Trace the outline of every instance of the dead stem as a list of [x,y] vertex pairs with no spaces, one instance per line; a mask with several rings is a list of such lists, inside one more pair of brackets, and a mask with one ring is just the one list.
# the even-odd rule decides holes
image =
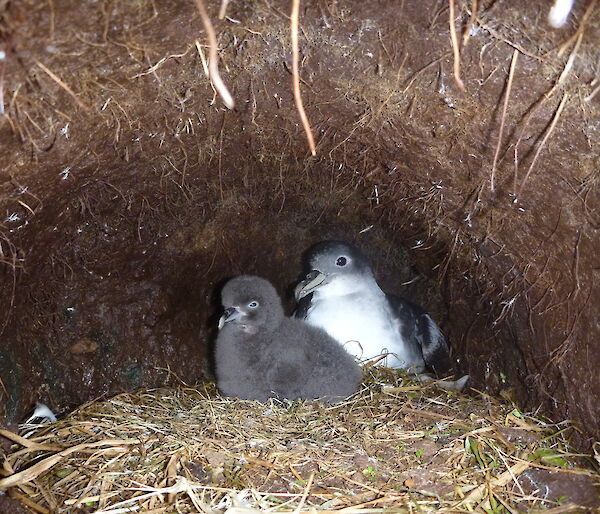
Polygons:
[[218,45],[214,29],[202,0],[194,0],[196,4],[202,20],[207,35],[209,46],[209,55],[208,64],[210,79],[227,108],[232,109],[235,107],[234,99],[225,85],[220,75],[218,67]]
[[453,65],[455,81],[460,90],[465,91],[466,89],[464,84],[460,76],[460,53],[459,44],[456,32],[455,23],[455,13],[454,0],[449,0],[449,17],[450,33],[454,57],[454,61]]
[[314,157],[316,154],[316,148],[314,138],[312,132],[303,104],[300,89],[299,58],[299,47],[298,36],[299,14],[300,0],[293,0],[292,6],[292,10],[290,18],[290,24],[292,48],[292,66],[293,88],[295,102],[303,126],[305,131],[311,153]]
[[518,51],[514,50],[511,62],[504,102],[496,150],[494,157],[491,173],[490,182],[490,189],[493,193],[495,186],[495,173],[498,159],[500,152],[505,121],[512,84],[518,56]]
[[515,202],[520,198],[524,187],[531,173],[542,150],[553,131],[557,123],[561,113],[566,103],[569,95],[565,93],[556,111],[553,119],[550,125],[537,150],[526,174],[523,180],[519,189],[518,193],[515,198]]

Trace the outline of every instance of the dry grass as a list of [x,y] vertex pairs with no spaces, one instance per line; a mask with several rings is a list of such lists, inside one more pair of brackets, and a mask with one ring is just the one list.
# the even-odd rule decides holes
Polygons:
[[555,469],[574,474],[595,475],[591,471],[575,468],[564,436],[572,427],[546,423],[481,394],[476,398],[413,383],[406,376],[384,369],[370,369],[362,390],[342,404],[329,407],[316,403],[262,404],[218,397],[211,385],[144,391],[86,404],[62,420],[42,428],[28,440],[6,431],[1,434],[17,443],[7,457],[0,488],[9,486],[13,496],[27,499],[28,506],[39,512],[64,512],[80,508],[96,512],[222,512],[235,506],[234,512],[270,511],[381,512],[473,511],[504,512],[537,507],[541,500],[522,491],[518,476],[531,468]]

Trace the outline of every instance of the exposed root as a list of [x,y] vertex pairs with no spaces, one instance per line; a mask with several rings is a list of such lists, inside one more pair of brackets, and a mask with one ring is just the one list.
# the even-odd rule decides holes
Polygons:
[[[12,280],[11,281],[11,290],[10,299],[6,313],[5,319],[0,327],[0,335],[2,335],[7,326],[12,314],[15,300],[17,280],[17,268],[21,266],[18,263],[18,253],[17,249],[7,236],[1,233],[0,234],[0,264],[8,265],[11,269]],[[4,250],[6,246],[8,252]]]
[[4,76],[6,61],[6,53],[2,50],[0,50],[0,115],[5,114],[4,93]]
[[221,0],[221,4],[218,16],[218,18],[222,20],[223,19],[225,18],[228,5],[230,1],[231,0]]
[[55,12],[53,0],[48,0],[50,15],[49,37],[49,41],[54,41],[55,35]]
[[584,99],[585,102],[591,102],[596,95],[600,92],[600,84],[598,84],[592,91],[589,95],[587,95]]
[[[476,16],[476,20],[479,26],[487,32],[494,38],[504,42],[524,55],[525,55],[541,62],[550,62],[548,58],[538,55],[528,51],[521,45],[512,41],[504,36],[484,22],[478,17]],[[471,14],[472,11],[467,8],[467,13]]]
[[300,0],[293,0],[292,6],[292,10],[290,18],[290,24],[292,48],[292,65],[293,89],[295,102],[301,121],[305,131],[311,153],[314,157],[316,154],[316,146],[312,132],[303,104],[300,89],[299,60],[299,50],[298,33]]
[[562,44],[558,52],[558,56],[561,57],[568,49],[578,38],[584,32],[585,26],[595,7],[598,0],[591,0],[582,18],[577,30],[566,42]]
[[[534,116],[556,92],[560,88],[561,88],[571,70],[582,40],[583,32],[577,37],[577,42],[558,78],[551,88],[538,99],[530,109],[525,119],[521,133],[514,147],[514,159],[515,165],[513,190],[517,195],[517,187],[516,187],[518,171],[518,163],[519,159],[518,152],[519,147],[522,141],[526,130]],[[587,96],[584,100],[587,100]]]
[[209,54],[208,65],[210,77],[212,83],[219,94],[223,102],[229,109],[233,109],[235,105],[234,99],[225,85],[220,75],[218,64],[218,45],[214,29],[202,0],[194,0],[196,4],[202,20],[207,36],[209,44]]
[[515,199],[515,203],[520,198],[524,187],[535,165],[540,154],[546,143],[553,131],[564,108],[568,99],[568,95],[569,94],[565,93],[556,111],[552,121],[546,133],[537,149],[533,159],[523,180],[520,187]]
[[406,94],[406,93],[423,72],[432,66],[438,63],[443,59],[449,55],[449,53],[446,53],[430,62],[415,72],[403,90],[401,94]]
[[573,64],[581,43],[583,36],[583,30],[579,35],[576,42],[575,46],[568,59],[556,83],[557,87],[561,85],[565,80],[572,68]]
[[460,76],[460,52],[458,39],[455,26],[455,13],[454,0],[449,0],[449,19],[450,33],[454,58],[453,68],[454,72],[454,78],[457,85],[461,91],[465,91],[466,89],[464,84]]
[[[135,75],[131,77],[133,79],[150,74],[154,74],[160,67],[163,63],[170,59],[176,58],[180,58],[186,56],[194,45],[190,45],[186,51],[182,53],[168,55],[162,58],[155,64],[146,70]],[[198,41],[196,43],[199,48]]]
[[495,182],[495,173],[498,159],[500,152],[507,109],[511,91],[513,78],[518,56],[518,51],[514,50],[511,62],[507,85],[505,95],[504,104],[502,113],[497,145],[492,166],[490,181],[490,190],[494,192]]
[[463,47],[466,46],[470,38],[472,30],[473,30],[476,18],[478,7],[478,0],[472,0],[471,5],[471,11],[468,22],[463,35]]
[[570,352],[573,345],[578,344],[578,341],[572,337],[574,334],[576,329],[579,324],[584,313],[586,313],[586,309],[592,296],[593,288],[589,288],[589,291],[582,305],[579,306],[576,312],[570,327],[568,327],[568,332],[563,342],[551,352],[550,358],[544,367],[545,371],[551,364],[560,365]]
[[36,62],[37,66],[41,69],[71,96],[74,100],[77,105],[84,111],[89,112],[90,108],[80,100],[70,87],[63,81],[54,73],[43,64],[37,60]]

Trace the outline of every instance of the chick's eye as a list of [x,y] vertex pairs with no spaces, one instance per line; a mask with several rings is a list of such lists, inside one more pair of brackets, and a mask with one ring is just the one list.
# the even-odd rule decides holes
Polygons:
[[336,261],[336,265],[341,267],[346,265],[347,264],[347,260],[346,257],[340,256],[342,257],[338,257]]
[[259,305],[260,304],[256,301],[251,301],[248,305],[248,307],[254,309],[258,307]]

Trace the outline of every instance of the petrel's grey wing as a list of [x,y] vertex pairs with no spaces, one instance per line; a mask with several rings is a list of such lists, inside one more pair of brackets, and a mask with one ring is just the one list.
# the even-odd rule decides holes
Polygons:
[[[293,334],[286,334],[284,331],[281,335],[288,341],[298,343],[290,345],[285,348],[285,352],[278,352],[271,362],[271,367],[267,372],[265,378],[266,382],[279,399],[286,399],[293,400],[299,397],[303,386],[313,367],[308,351],[311,342],[303,339],[297,340]],[[291,337],[284,337],[287,335]]]
[[432,318],[421,308],[415,304],[403,298],[387,294],[387,298],[394,311],[402,321],[402,335],[404,340],[415,343],[419,347],[426,365],[428,369],[434,372],[436,376],[441,377],[451,373],[453,368],[447,340],[441,330]]

